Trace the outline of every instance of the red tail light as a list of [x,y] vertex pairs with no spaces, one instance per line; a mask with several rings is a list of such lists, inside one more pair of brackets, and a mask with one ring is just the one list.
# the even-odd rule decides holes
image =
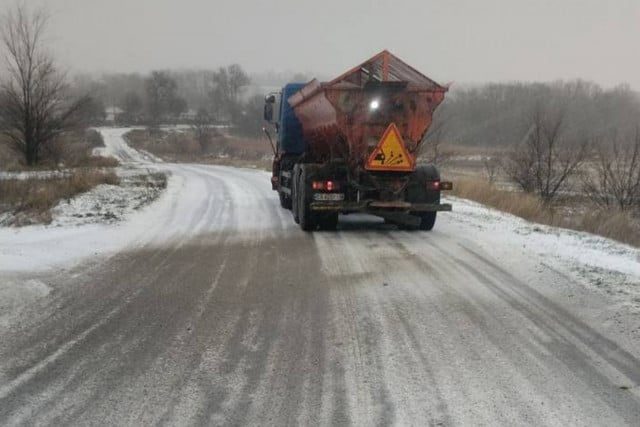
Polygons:
[[432,191],[452,190],[453,186],[451,182],[445,181],[427,181],[426,184],[426,189]]
[[428,181],[427,180],[426,185],[427,190],[431,190],[435,191],[440,190],[440,181]]
[[332,181],[328,180],[330,181],[313,181],[312,184],[312,189],[318,191],[327,191],[331,192],[332,191],[339,190],[340,186],[338,182]]

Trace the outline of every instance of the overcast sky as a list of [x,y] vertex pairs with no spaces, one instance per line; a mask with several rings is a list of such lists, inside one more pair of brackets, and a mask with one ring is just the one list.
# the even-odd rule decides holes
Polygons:
[[[357,0],[317,0],[225,1],[205,0],[26,0],[29,5],[44,4],[53,15],[50,27],[51,43],[63,64],[74,71],[147,71],[160,68],[210,68],[237,62],[250,72],[290,70],[335,75],[386,48],[439,82],[475,82],[517,80],[545,80],[583,78],[608,86],[626,82],[640,91],[640,0]],[[14,0],[0,0],[3,9]]]

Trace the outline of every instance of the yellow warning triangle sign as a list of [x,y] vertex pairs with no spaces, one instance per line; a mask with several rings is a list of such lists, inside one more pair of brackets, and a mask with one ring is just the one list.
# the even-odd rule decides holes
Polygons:
[[378,144],[369,157],[365,165],[365,169],[376,171],[413,171],[415,168],[415,160],[412,155],[408,152],[399,131],[394,123],[391,123],[386,130]]

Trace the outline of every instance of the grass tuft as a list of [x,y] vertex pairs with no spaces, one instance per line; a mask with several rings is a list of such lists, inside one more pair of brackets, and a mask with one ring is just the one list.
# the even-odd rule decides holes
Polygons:
[[629,212],[625,212],[614,209],[603,209],[599,208],[587,211],[573,212],[569,215],[560,215],[556,209],[544,205],[536,195],[499,189],[480,178],[461,177],[455,180],[452,195],[471,200],[514,215],[529,221],[552,226],[562,227],[595,234],[635,246],[640,247],[640,221]]
[[88,191],[101,184],[118,185],[120,181],[116,174],[110,171],[83,170],[71,172],[68,176],[43,179],[36,178],[26,179],[14,179],[0,180],[0,213],[12,212],[13,216],[10,225],[24,225],[38,223],[50,223],[52,219],[49,211],[63,200],[68,200],[81,193]]

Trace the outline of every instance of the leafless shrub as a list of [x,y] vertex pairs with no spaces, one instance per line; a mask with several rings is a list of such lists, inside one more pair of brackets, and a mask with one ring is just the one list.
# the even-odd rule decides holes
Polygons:
[[566,188],[569,178],[574,175],[587,156],[588,152],[588,144],[586,140],[572,141],[562,135],[564,116],[562,112],[553,115],[538,108],[534,111],[529,130],[521,143],[514,147],[507,157],[504,168],[507,175],[526,192],[534,192],[540,195],[544,202],[548,203],[554,200],[560,190]]
[[498,173],[501,167],[501,163],[499,159],[493,156],[483,156],[483,168],[489,184],[493,184]]
[[199,143],[201,147],[202,151],[205,151],[209,142],[211,138],[211,131],[210,126],[211,122],[211,118],[205,108],[199,108],[191,126],[191,127],[196,139]]
[[637,130],[634,138],[629,141],[620,141],[615,136],[609,144],[601,144],[598,151],[593,173],[586,173],[583,180],[583,190],[593,202],[600,206],[607,207],[616,207],[623,211],[640,208],[640,130]]

